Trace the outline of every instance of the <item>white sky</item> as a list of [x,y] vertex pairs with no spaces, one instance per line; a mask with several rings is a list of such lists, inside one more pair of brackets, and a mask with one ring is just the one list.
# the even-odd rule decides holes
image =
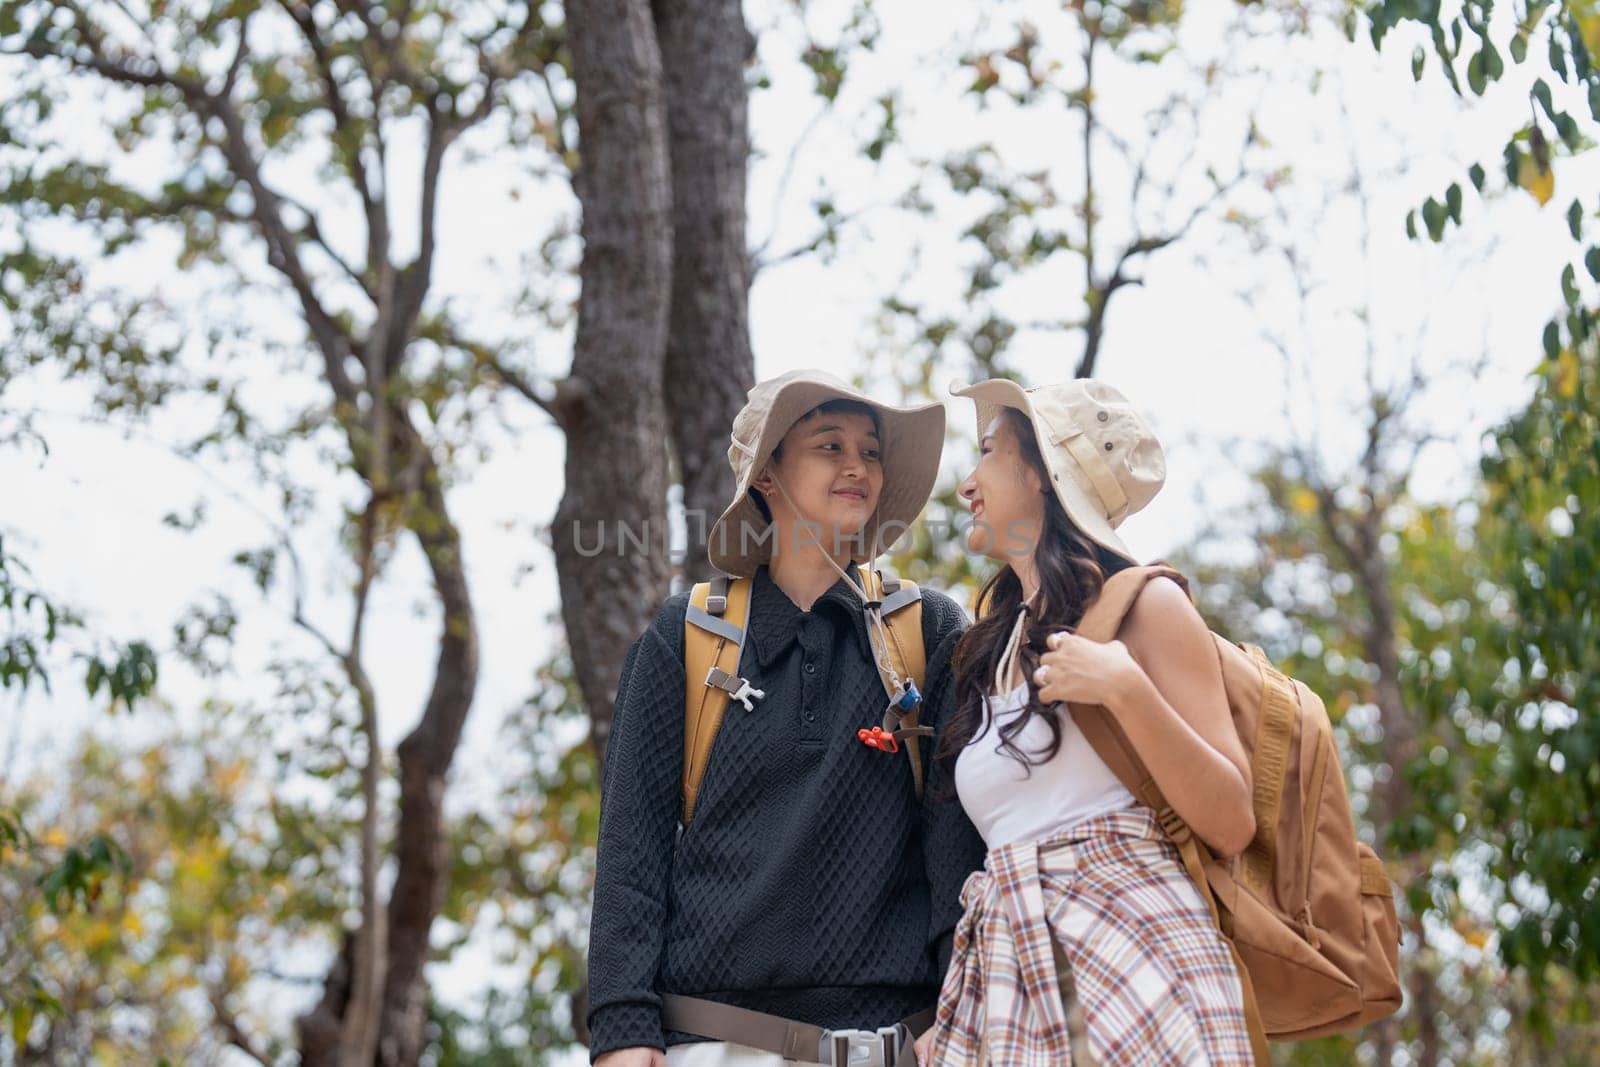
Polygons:
[[[1305,37],[1229,45],[1219,30],[1234,4],[1189,4],[1184,42],[1190,60],[1222,54],[1242,74],[1209,92],[1201,125],[1201,154],[1227,169],[1249,110],[1294,178],[1274,199],[1322,285],[1310,306],[1297,307],[1278,258],[1255,254],[1214,223],[1141,267],[1145,285],[1120,291],[1110,312],[1099,371],[1144,409],[1168,446],[1168,489],[1122,529],[1135,549],[1152,558],[1178,546],[1200,523],[1195,492],[1226,504],[1244,491],[1228,441],[1279,439],[1286,432],[1284,370],[1261,331],[1282,331],[1312,375],[1291,397],[1299,421],[1318,421],[1336,467],[1355,445],[1350,403],[1361,384],[1363,339],[1351,322],[1358,301],[1371,299],[1383,373],[1403,375],[1413,358],[1436,370],[1424,408],[1428,421],[1459,436],[1426,454],[1415,479],[1423,494],[1457,492],[1474,465],[1477,434],[1524,399],[1542,324],[1558,302],[1557,275],[1572,246],[1562,215],[1575,191],[1600,189],[1594,164],[1557,163],[1555,198],[1542,209],[1520,190],[1484,203],[1466,186],[1466,228],[1437,246],[1406,239],[1403,214],[1481,160],[1498,186],[1500,145],[1528,110],[1521,70],[1465,112],[1434,71],[1418,86],[1409,72],[1412,39],[1398,30],[1381,57],[1324,27]],[[21,381],[7,388],[6,407],[38,406],[51,453],[0,452],[1,532],[54,598],[88,610],[95,632],[165,645],[181,609],[212,589],[228,589],[241,613],[238,674],[214,685],[164,663],[162,695],[184,710],[210,692],[245,700],[269,692],[259,666],[277,648],[309,649],[290,628],[282,595],[262,604],[228,557],[269,540],[258,513],[274,509],[243,467],[196,469],[161,447],[202,425],[192,414],[156,418],[134,439],[78,420],[87,410],[81,388]],[[824,180],[844,210],[891,201],[911,175],[900,151],[879,170],[854,155],[867,136],[873,99],[894,86],[902,92],[902,138],[917,156],[933,157],[989,137],[1012,170],[1053,169],[1067,192],[1077,188],[1078,136],[1072,118],[974,110],[948,58],[1004,32],[956,22],[948,5],[885,0],[879,49],[853,68],[838,109],[804,142],[784,200],[773,207],[778,173],[816,108],[788,14],[761,44],[776,87],[753,100],[752,243],[774,233],[774,250],[804,241],[815,224],[806,205]],[[534,537],[559,500],[563,440],[529,406],[510,401],[491,456],[451,493],[478,608],[484,650],[477,702],[458,761],[452,804],[494,778],[497,723],[527,695],[557,599],[551,555]],[[914,223],[889,207],[871,211],[848,232],[833,263],[802,259],[761,273],[750,298],[758,378],[809,365],[849,376],[862,366],[878,307],[922,244],[914,293],[959,315],[962,207],[944,198],[937,216]],[[487,334],[529,341],[544,374],[560,375],[571,336],[505,313],[529,269],[522,259],[572,203],[566,190],[530,184],[517,165],[480,137],[476,162],[455,158],[442,187],[437,291],[470,309]],[[419,557],[408,541],[373,603],[366,657],[380,694],[383,732],[391,746],[414,722],[430,681],[437,627]],[[105,722],[66,672],[51,699],[38,692],[0,718],[0,758],[14,744],[13,774],[47,768],[82,725],[140,735],[156,718]],[[103,269],[106,278],[131,286],[154,285],[173,304],[204,298],[210,314],[242,315],[262,335],[290,341],[296,326],[280,289],[219,295],[173,273],[170,250],[142,248]],[[311,572],[311,613],[337,634],[345,629],[337,556],[330,549],[338,502],[353,498],[305,457],[302,468],[329,491],[295,540]],[[1023,319],[1073,315],[1081,298],[1081,265],[1075,258],[1038,271],[1005,291],[1005,309]],[[1164,67],[1107,73],[1100,92],[1107,121],[1137,138],[1143,111],[1175,83]],[[1020,340],[1012,360],[1032,382],[1070,374],[1080,337],[1033,333]],[[280,410],[316,384],[277,372],[260,353],[235,366],[251,374],[251,401]],[[1354,160],[1364,172],[1374,244],[1363,255],[1355,213],[1336,199]],[[464,995],[481,981],[482,958],[468,957],[434,973],[437,986]],[[186,513],[203,497],[212,521],[192,535],[162,526],[164,512]],[[812,32],[827,41],[849,6],[817,2],[808,17]],[[1050,5],[1032,4],[1050,51],[1073,49]],[[1101,179],[1110,241],[1127,211],[1114,182]],[[282,170],[278,180],[322,204],[328,201],[311,174]],[[340,241],[355,233],[347,203],[323,220]],[[1487,373],[1469,380],[1447,368],[1486,351]],[[79,125],[85,153],[105,150],[92,119]],[[971,405],[950,402],[951,426],[970,432]],[[948,451],[946,479],[958,479],[965,446]],[[750,3],[752,26],[773,24],[768,5]],[[1003,29],[1005,6],[989,5],[984,18]],[[415,195],[396,166],[396,201]]]

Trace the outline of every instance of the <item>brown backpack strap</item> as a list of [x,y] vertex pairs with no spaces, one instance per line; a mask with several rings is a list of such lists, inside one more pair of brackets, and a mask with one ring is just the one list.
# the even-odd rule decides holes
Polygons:
[[[1071,709],[1074,720],[1091,746],[1117,777],[1140,801],[1160,812],[1165,805],[1152,778],[1112,715],[1103,706],[1072,704]],[[1179,572],[1163,564],[1123,569],[1107,579],[1098,598],[1089,606],[1076,629],[1080,636],[1104,643],[1114,639],[1123,621],[1146,583],[1157,576],[1173,577],[1187,590],[1187,582]]]
[[[1122,783],[1139,801],[1154,811],[1165,833],[1178,845],[1188,872],[1211,907],[1213,918],[1221,920],[1203,873],[1198,841],[1169,804],[1114,716],[1103,705],[1070,704],[1073,719],[1086,740]],[[1188,588],[1180,573],[1162,564],[1124,569],[1108,579],[1098,599],[1087,609],[1077,629],[1078,635],[1101,642],[1111,641],[1146,583],[1157,576],[1171,576]]]
[[[889,640],[888,659],[901,679],[914,683],[920,692],[925,689],[926,653],[922,636],[921,590],[913,582],[897,579],[886,579],[868,565],[859,567],[868,597],[880,603],[880,611]],[[924,793],[924,779],[919,740],[933,731],[919,725],[921,703],[908,712],[901,714],[891,705],[886,709],[882,729],[903,741],[911,764],[915,795],[920,803]],[[891,701],[896,697],[892,678],[880,662],[878,669],[886,694]],[[876,637],[869,633],[869,642],[876,647]]]
[[1106,642],[1114,639],[1124,619],[1147,582],[1154,578],[1163,576],[1173,579],[1188,593],[1188,582],[1180,571],[1159,562],[1145,566],[1125,568],[1106,579],[1100,594],[1090,605],[1076,628],[1079,635],[1095,641]]
[[694,585],[685,616],[684,654],[685,666],[685,733],[682,798],[684,827],[690,824],[713,744],[730,699],[737,695],[745,707],[762,695],[737,675],[748,618],[752,581],[719,576],[709,582]]

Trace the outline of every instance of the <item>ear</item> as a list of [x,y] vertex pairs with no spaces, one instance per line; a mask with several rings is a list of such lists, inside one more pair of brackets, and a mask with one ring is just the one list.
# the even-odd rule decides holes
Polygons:
[[770,461],[751,482],[751,487],[760,490],[764,493],[769,492],[774,488]]

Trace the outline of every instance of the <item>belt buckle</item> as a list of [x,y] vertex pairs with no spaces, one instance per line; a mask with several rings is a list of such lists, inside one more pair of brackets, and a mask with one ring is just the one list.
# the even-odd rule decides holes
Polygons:
[[836,1067],[895,1067],[904,1039],[900,1023],[873,1031],[858,1029],[825,1031],[821,1041],[820,1062]]

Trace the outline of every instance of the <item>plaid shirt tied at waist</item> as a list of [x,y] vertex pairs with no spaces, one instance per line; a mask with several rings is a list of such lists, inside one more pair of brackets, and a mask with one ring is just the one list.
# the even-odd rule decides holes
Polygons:
[[1208,909],[1150,810],[1141,806],[1094,816],[1047,840],[999,846],[988,851],[984,868],[968,876],[960,895],[964,912],[955,932],[952,959],[941,989],[930,1060],[939,1067],[1055,1067],[1071,1062],[1068,1022],[1058,982],[1052,935],[1064,948],[1086,1016],[1088,1045],[1101,1064],[1254,1064],[1239,979],[1230,951],[1215,928]]

